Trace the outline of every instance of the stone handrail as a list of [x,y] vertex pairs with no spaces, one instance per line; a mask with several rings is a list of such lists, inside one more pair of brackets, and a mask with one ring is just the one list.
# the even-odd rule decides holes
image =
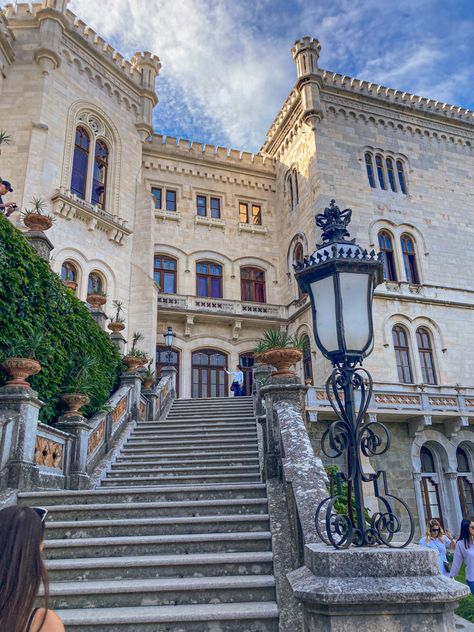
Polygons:
[[48,480],[48,487],[60,487],[63,481],[63,477],[67,476],[69,465],[72,457],[71,452],[73,438],[68,434],[56,428],[40,423],[38,423],[35,445],[35,463],[41,472],[40,477],[43,481]]
[[153,389],[143,391],[143,397],[147,405],[145,418],[151,421],[161,419],[165,416],[175,397],[175,372],[165,369],[162,372],[162,376]]
[[158,298],[158,308],[167,309],[178,311],[188,311],[217,313],[238,316],[254,316],[269,319],[285,320],[287,317],[287,308],[283,306],[275,305],[264,303],[254,303],[242,301],[219,298],[199,297],[187,295],[180,295],[159,293]]

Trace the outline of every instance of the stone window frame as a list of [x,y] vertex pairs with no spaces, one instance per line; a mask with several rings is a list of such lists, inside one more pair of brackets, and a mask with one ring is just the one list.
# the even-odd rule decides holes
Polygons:
[[105,312],[107,306],[111,307],[113,299],[117,298],[115,294],[115,290],[118,286],[116,277],[114,271],[105,262],[98,259],[88,259],[82,252],[75,248],[67,247],[58,251],[52,264],[53,270],[60,276],[63,263],[69,261],[75,265],[78,271],[78,286],[76,290],[76,297],[86,303],[88,285],[87,281],[91,272],[97,271],[105,281],[107,297],[107,302],[104,306]]
[[[408,178],[409,164],[407,156],[387,150],[370,146],[363,147],[360,159],[369,190],[404,196],[409,196],[409,187]],[[400,181],[399,168],[400,162],[403,170],[403,187]],[[392,167],[392,177],[390,177],[390,170],[388,161],[391,161]],[[380,161],[381,169],[381,175],[378,171],[378,161]],[[368,166],[370,166],[372,171],[371,177],[368,172]],[[370,155],[370,161],[366,160]],[[384,186],[380,183],[383,182]]]
[[290,294],[294,297],[292,301],[299,301],[303,296],[300,291],[294,275],[294,270],[293,265],[295,262],[295,252],[298,245],[301,245],[304,257],[308,256],[309,252],[308,247],[308,241],[306,235],[302,233],[296,233],[291,240],[287,252],[287,271],[288,283]]
[[290,212],[294,211],[298,208],[300,195],[299,194],[298,170],[296,165],[294,165],[289,169],[288,169],[285,175],[284,182],[284,196],[287,201]]
[[[204,217],[214,219],[222,219],[223,201],[222,196],[218,194],[200,191],[196,191],[195,197],[196,203],[196,215],[199,217]],[[212,215],[212,200],[219,200],[219,217],[213,217]],[[205,198],[204,215],[199,215],[198,210],[198,198]]]
[[[250,302],[262,304],[267,304],[267,272],[263,267],[248,264],[244,264],[240,266],[239,271],[241,292],[240,295],[240,299],[242,303]],[[244,282],[248,282],[251,287],[251,292],[255,293],[257,285],[263,285],[263,301],[253,301],[251,300],[247,301],[243,296],[243,286]],[[254,272],[258,272],[263,274],[263,282],[252,279],[242,279],[242,272],[245,270]]]

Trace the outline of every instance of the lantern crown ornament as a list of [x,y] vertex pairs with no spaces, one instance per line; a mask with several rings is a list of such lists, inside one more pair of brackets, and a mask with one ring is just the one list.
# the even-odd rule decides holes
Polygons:
[[[350,236],[347,227],[351,220],[352,210],[348,208],[342,211],[336,204],[334,198],[328,207],[324,209],[323,213],[316,215],[316,225],[322,229],[322,236],[323,244],[326,245],[339,241],[347,241],[343,238]],[[352,239],[349,243],[354,243],[356,239]]]

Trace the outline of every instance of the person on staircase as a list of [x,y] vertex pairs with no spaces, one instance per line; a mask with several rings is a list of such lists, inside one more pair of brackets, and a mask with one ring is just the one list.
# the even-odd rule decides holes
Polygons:
[[232,376],[232,380],[231,389],[234,393],[234,397],[243,396],[244,394],[244,375],[242,371],[241,367],[238,363],[236,366],[236,371],[232,372],[228,371],[224,369],[226,373]]
[[[0,631],[5,632],[64,632],[65,628],[59,616],[53,611],[48,609],[48,576],[42,557],[44,533],[44,521],[47,513],[46,509],[21,506],[8,506],[0,511]],[[41,583],[43,584],[43,591],[44,608],[35,608]]]
[[0,177],[0,213],[5,214],[6,217],[8,217],[18,208],[15,202],[11,201],[7,202],[3,202],[2,196],[10,192],[14,192],[9,181],[3,180]]

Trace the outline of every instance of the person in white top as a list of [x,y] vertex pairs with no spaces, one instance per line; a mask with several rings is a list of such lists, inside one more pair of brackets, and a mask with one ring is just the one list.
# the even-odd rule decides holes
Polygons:
[[240,365],[236,365],[236,371],[232,372],[228,371],[224,369],[226,373],[232,376],[231,391],[232,389],[235,397],[242,396],[244,393],[243,388],[244,390],[244,375]]

